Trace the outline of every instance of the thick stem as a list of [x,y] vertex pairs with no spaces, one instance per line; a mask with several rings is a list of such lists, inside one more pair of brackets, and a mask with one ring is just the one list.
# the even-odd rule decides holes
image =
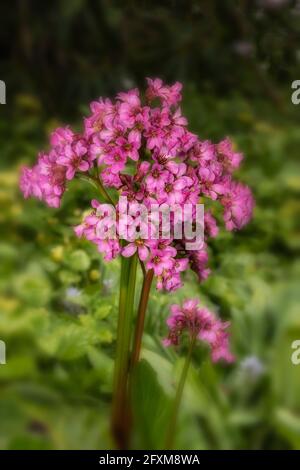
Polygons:
[[137,316],[133,349],[131,361],[131,368],[133,368],[139,360],[143,333],[144,329],[145,316],[149,298],[150,291],[152,283],[154,272],[152,268],[145,273],[142,287],[140,299]]
[[167,433],[165,444],[165,450],[171,450],[173,447],[174,438],[175,434],[178,415],[179,410],[182,398],[184,388],[189,368],[196,339],[195,334],[190,341],[188,352],[185,361],[177,388],[175,397],[171,416]]
[[122,258],[120,286],[119,311],[117,334],[117,344],[115,364],[113,398],[112,421],[112,431],[116,444],[119,449],[127,449],[130,437],[130,425],[131,418],[128,393],[128,376],[130,356],[130,351],[132,324],[136,278],[137,260],[137,255],[130,258]]
[[[131,341],[131,332],[135,290],[137,263],[137,255],[128,259],[122,256],[121,261],[120,294],[119,295],[119,314],[117,332],[117,343],[115,363],[111,427],[113,436],[116,444],[119,449],[127,449],[130,438],[131,418],[131,412],[129,390],[130,349]],[[136,329],[133,355],[134,363],[138,361],[140,352],[142,335],[144,326],[144,321],[153,275],[153,270],[146,272],[144,264],[140,259],[140,263],[144,279],[138,313],[138,319]],[[81,175],[80,178],[88,182],[98,189],[101,196],[105,203],[115,205],[112,199],[105,189],[97,172],[97,176],[91,176]]]

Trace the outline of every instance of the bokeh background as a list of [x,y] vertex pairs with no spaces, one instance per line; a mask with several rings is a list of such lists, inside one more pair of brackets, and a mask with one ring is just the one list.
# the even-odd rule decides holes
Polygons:
[[34,200],[24,202],[18,190],[19,169],[24,164],[32,164],[39,149],[47,148],[48,133],[59,124],[69,123],[78,127],[90,101],[102,95],[111,96],[122,89],[144,85],[144,76],[160,77],[170,82],[180,80],[184,84],[183,109],[189,120],[191,129],[202,137],[217,140],[228,134],[246,157],[239,177],[253,188],[257,205],[252,223],[240,233],[229,234],[224,231],[210,246],[211,277],[199,286],[191,272],[186,276],[184,287],[170,296],[152,291],[144,340],[143,361],[134,398],[136,429],[133,443],[136,448],[156,449],[161,447],[167,414],[182,361],[179,355],[161,346],[169,304],[189,296],[196,296],[232,322],[232,347],[237,359],[233,367],[212,366],[201,349],[197,350],[185,392],[176,435],[176,447],[184,449],[300,449],[300,367],[291,363],[291,343],[300,337],[300,261],[300,212],[299,131],[300,107],[291,103],[291,82],[300,78],[300,2],[285,0],[230,0],[177,1],[55,0],[47,3],[36,0],[1,3],[1,42],[0,77],[7,85],[7,105],[0,105],[0,233],[0,339],[7,343],[7,365],[0,365],[0,449],[106,449],[112,446],[109,435],[109,413],[117,315],[119,261],[105,265],[92,245],[75,238],[71,227],[80,221],[82,212],[89,206],[94,191],[73,182],[60,210],[52,210]]

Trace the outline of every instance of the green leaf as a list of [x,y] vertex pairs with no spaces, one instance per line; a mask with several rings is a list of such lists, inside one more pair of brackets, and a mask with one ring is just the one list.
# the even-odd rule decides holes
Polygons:
[[81,250],[77,250],[72,253],[69,256],[67,260],[69,267],[75,271],[79,271],[79,272],[88,270],[90,266],[91,262],[89,257],[85,251]]
[[142,360],[138,364],[134,373],[132,392],[132,401],[134,405],[135,433],[136,442],[140,449],[157,449],[162,448],[164,442],[170,406],[170,401],[158,381],[156,373],[146,360]]
[[300,417],[295,415],[292,411],[282,408],[278,408],[275,412],[274,421],[277,428],[281,435],[283,435],[290,443],[295,450],[300,448]]

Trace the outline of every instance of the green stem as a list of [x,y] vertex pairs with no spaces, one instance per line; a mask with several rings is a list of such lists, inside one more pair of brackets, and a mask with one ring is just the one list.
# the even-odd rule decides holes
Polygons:
[[[129,259],[121,257],[121,266],[118,327],[117,328],[116,352],[114,376],[111,430],[116,444],[119,449],[127,449],[130,438],[131,416],[129,389],[130,353],[132,322],[135,291],[137,262],[137,254]],[[144,279],[139,309],[134,352],[134,361],[138,362],[144,324],[144,320],[153,274],[152,270],[146,273],[144,263],[140,261],[141,268],[143,273]],[[115,205],[112,199],[105,189],[97,172],[97,176],[85,175],[80,175],[80,179],[88,182],[100,191],[99,192],[104,202]]]
[[128,377],[130,354],[132,324],[137,266],[137,254],[130,258],[121,257],[121,270],[118,325],[117,330],[117,343],[115,363],[113,399],[112,420],[112,431],[116,444],[119,449],[127,449],[129,444],[131,418],[128,393]]
[[188,352],[185,361],[177,388],[175,397],[171,416],[167,433],[165,444],[165,449],[171,450],[173,447],[175,433],[179,410],[182,398],[184,388],[189,368],[196,339],[195,334],[190,341]]
[[95,182],[98,188],[101,195],[104,199],[106,203],[111,204],[114,206],[115,205],[114,202],[110,196],[107,192],[102,184],[102,183],[99,177],[97,179],[97,177],[93,179]]
[[78,178],[89,183],[97,189],[105,203],[111,204],[114,205],[114,203],[112,199],[105,189],[100,179],[100,177],[95,176],[97,177],[81,174],[78,177]]
[[128,400],[131,405],[132,400],[132,396],[134,383],[134,379],[135,367],[139,361],[141,348],[142,339],[144,328],[145,316],[149,298],[154,273],[153,268],[147,271],[143,271],[143,283],[140,296],[139,304],[136,321],[134,338],[130,363],[128,381]]

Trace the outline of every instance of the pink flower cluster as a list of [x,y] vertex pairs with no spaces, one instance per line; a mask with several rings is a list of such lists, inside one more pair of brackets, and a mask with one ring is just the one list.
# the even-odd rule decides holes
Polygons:
[[41,200],[43,200],[51,207],[59,208],[62,195],[66,188],[66,184],[68,180],[72,180],[77,172],[86,172],[92,168],[94,157],[89,151],[88,143],[85,137],[74,133],[69,127],[56,129],[52,134],[50,140],[51,150],[47,153],[43,152],[39,154],[37,164],[32,168],[23,168],[20,180],[20,187],[25,197],[34,196]]
[[[117,217],[121,218],[118,204],[119,196],[126,196],[131,205],[141,203],[147,207],[166,204],[172,209],[173,205],[198,204],[201,197],[219,201],[223,208],[225,226],[228,230],[241,229],[251,218],[254,202],[250,189],[246,186],[233,180],[233,173],[240,165],[242,155],[236,152],[227,138],[217,144],[201,140],[187,129],[187,120],[182,114],[179,106],[182,85],[178,82],[169,87],[159,79],[147,79],[148,86],[143,101],[138,89],[119,93],[114,101],[102,98],[90,104],[91,115],[84,119],[84,129],[82,134],[76,134],[69,128],[60,128],[53,132],[50,141],[50,151],[39,155],[37,164],[31,169],[23,168],[20,185],[25,197],[34,196],[43,200],[52,207],[58,207],[68,181],[82,173],[94,179],[106,190],[115,191]],[[205,241],[201,249],[194,251],[185,250],[184,241],[161,235],[158,240],[142,234],[149,225],[149,220],[140,223],[141,237],[134,239],[130,235],[130,230],[136,226],[134,215],[130,218],[128,244],[122,248],[118,235],[112,238],[109,226],[105,236],[100,238],[97,228],[107,209],[98,202],[93,200],[91,213],[75,231],[78,236],[84,236],[96,244],[107,260],[113,259],[118,255],[131,256],[136,252],[148,270],[152,268],[157,278],[157,287],[172,290],[181,286],[180,273],[190,266],[202,281],[209,275],[207,247],[208,238],[217,236],[218,228],[216,220],[208,210],[205,214]]]
[[234,361],[234,357],[229,349],[229,334],[227,330],[230,325],[230,322],[223,322],[219,319],[211,312],[206,308],[199,307],[199,299],[190,299],[185,301],[182,306],[174,304],[170,307],[171,313],[167,320],[169,331],[168,337],[164,341],[164,345],[168,346],[172,345],[177,346],[182,335],[186,331],[190,337],[204,341],[209,345],[211,352],[211,357],[213,362],[217,362],[223,360],[230,363]]

